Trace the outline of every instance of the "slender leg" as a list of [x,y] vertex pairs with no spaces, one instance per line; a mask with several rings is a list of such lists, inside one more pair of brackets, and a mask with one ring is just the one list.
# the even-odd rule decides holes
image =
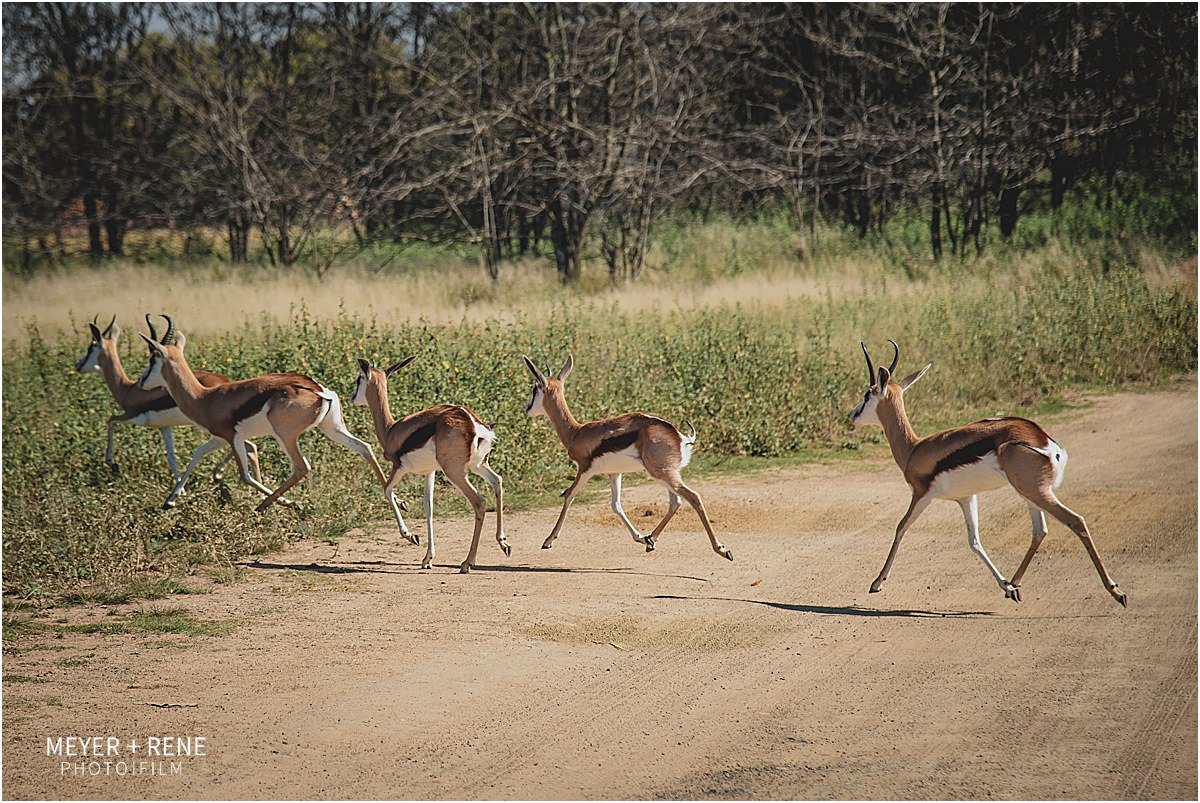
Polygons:
[[[374,471],[381,485],[386,488],[388,481],[368,444],[351,434],[345,424],[340,405],[330,411],[320,423],[318,428],[330,439],[351,449],[364,458]],[[415,544],[419,540],[407,530],[394,494],[385,490],[385,498],[391,508],[402,534]]]
[[909,508],[897,526],[894,540],[882,570],[870,587],[870,592],[875,593],[880,591],[883,583],[887,580],[903,537],[908,528],[928,505],[932,501],[932,497],[927,494],[923,496],[918,496],[914,493]]
[[392,507],[396,517],[399,529],[401,535],[406,538],[415,545],[419,543],[419,538],[409,530],[403,519],[399,508],[396,504],[394,493],[394,488],[404,473],[398,463],[395,464],[391,475],[384,487],[384,493]]
[[492,488],[496,498],[496,540],[506,557],[511,555],[511,548],[506,539],[503,529],[503,516],[502,509],[503,503],[502,478],[487,464],[486,459],[472,471],[483,478]]
[[[632,524],[628,518],[622,507],[621,500],[621,474],[617,473],[610,475],[611,493],[611,507],[614,513],[616,513],[628,530],[635,542],[642,543],[646,543],[646,539]],[[653,548],[651,544],[647,551]]]
[[430,472],[425,479],[424,503],[426,516],[427,530],[427,550],[421,565],[421,569],[430,569],[435,555],[435,545],[433,525],[433,496],[436,472]]
[[[262,480],[257,448],[252,441],[248,440],[246,442],[247,455],[254,476],[260,483]],[[213,474],[213,481],[218,482],[222,480],[225,467],[234,456],[233,448],[230,448],[218,464]]]
[[169,427],[160,428],[160,433],[163,440],[168,464],[171,471],[174,482],[178,483],[180,476],[175,454],[173,429]]
[[[225,454],[218,463],[213,473],[213,482],[220,482],[223,478],[224,470],[230,460],[233,456],[233,452],[231,448]],[[250,442],[248,440],[247,445],[249,446]]]
[[706,513],[700,497],[695,491],[684,484],[680,478],[677,476],[673,478],[672,488],[673,492],[688,502],[697,513],[708,536],[713,550],[719,555],[731,561],[733,560],[732,552],[718,541]]
[[646,548],[647,552],[655,550],[656,542],[658,537],[668,523],[674,517],[680,506],[679,496],[672,490],[668,489],[668,510],[664,517],[651,533],[645,540]]
[[1108,573],[1097,551],[1084,519],[1061,503],[1055,494],[1052,486],[1054,471],[1046,455],[1015,443],[1001,447],[999,451],[1000,464],[1013,487],[1027,500],[1068,527],[1080,538],[1106,589],[1121,606],[1127,606],[1127,598]]
[[113,473],[118,473],[119,469],[117,465],[114,461],[113,453],[114,445],[114,425],[123,421],[121,417],[111,415],[107,422],[107,442],[105,456],[105,460],[106,464]]
[[[256,512],[263,512],[278,500],[282,500],[282,494],[294,486],[307,475],[311,467],[307,460],[300,451],[298,444],[298,434],[288,438],[276,434],[277,439],[289,458],[292,466],[293,474],[265,498],[256,508]],[[235,447],[239,447],[239,456],[243,464],[244,478],[248,479],[248,470],[246,466],[245,439],[235,435],[234,443]]]
[[177,498],[184,492],[184,487],[196,466],[204,456],[213,451],[227,445],[225,441],[218,437],[213,437],[209,440],[195,449],[187,467],[163,505],[164,510],[174,506]]
[[567,513],[579,488],[584,484],[591,475],[581,470],[572,483],[564,493],[564,502],[558,518],[550,534],[542,545],[542,549],[550,549],[559,535]]
[[356,452],[366,460],[373,470],[381,486],[386,483],[386,479],[371,449],[367,444],[350,433],[346,427],[341,415],[340,405],[323,418],[318,427],[330,439],[347,447]]
[[1017,571],[1011,580],[1012,585],[1019,588],[1022,579],[1034,556],[1038,550],[1047,532],[1047,527],[1044,512],[1030,502],[1028,506],[1032,528],[1031,545]]
[[468,573],[475,565],[476,556],[487,505],[467,477],[465,471],[461,468],[456,471],[447,472],[442,468],[447,478],[469,501],[475,513],[475,522],[473,536],[470,549],[467,557],[460,566],[460,573]]
[[1046,488],[1043,500],[1039,507],[1069,528],[1080,538],[1106,589],[1114,599],[1126,608],[1128,599],[1108,573],[1098,553],[1084,519],[1072,510],[1061,504],[1052,490]]
[[965,499],[958,500],[963,512],[967,530],[969,546],[983,561],[1007,597],[1015,602],[1020,602],[1019,590],[1004,577],[988,556],[982,545],[978,530],[978,510],[977,495],[973,495]]

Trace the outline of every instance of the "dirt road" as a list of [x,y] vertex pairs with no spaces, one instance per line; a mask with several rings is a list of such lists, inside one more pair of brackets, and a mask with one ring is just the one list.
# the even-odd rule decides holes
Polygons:
[[[909,496],[897,469],[883,453],[850,462],[696,483],[736,563],[712,555],[695,516],[681,511],[652,555],[633,543],[605,504],[577,507],[553,550],[539,550],[554,511],[509,516],[510,560],[487,542],[477,573],[458,575],[470,522],[443,521],[435,569],[417,570],[422,551],[387,533],[344,540],[335,559],[329,545],[309,542],[247,564],[245,579],[206,595],[171,598],[200,619],[237,622],[232,636],[161,639],[143,635],[27,636],[6,647],[3,745],[5,798],[1017,798],[1196,798],[1197,447],[1195,387],[1175,391],[1107,397],[1050,431],[1071,453],[1062,499],[1087,518],[1108,567],[1130,599],[1127,611],[1109,598],[1076,538],[1056,523],[1025,580],[1020,605],[1008,601],[967,546],[959,508],[948,501],[934,504],[909,534],[884,592],[868,594]],[[125,744],[152,736],[204,737],[204,756],[157,760],[162,774],[62,774],[59,756],[47,756],[46,737],[117,736],[123,761],[133,761]],[[1003,571],[1015,570],[1028,544],[1029,517],[1013,493],[1001,490],[980,499],[983,544]],[[626,491],[626,508],[634,522],[651,523],[666,507],[660,489],[646,484]],[[108,610],[67,610],[67,622],[105,621]]]

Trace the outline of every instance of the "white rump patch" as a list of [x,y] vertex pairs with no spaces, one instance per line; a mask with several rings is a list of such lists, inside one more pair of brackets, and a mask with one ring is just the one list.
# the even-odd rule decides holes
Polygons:
[[683,435],[681,432],[681,468],[685,467],[689,464],[696,439],[696,436],[690,435]]

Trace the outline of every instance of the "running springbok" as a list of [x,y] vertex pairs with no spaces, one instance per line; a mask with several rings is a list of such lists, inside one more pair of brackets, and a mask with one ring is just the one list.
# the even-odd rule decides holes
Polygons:
[[[121,330],[114,318],[102,333],[94,320],[90,323],[91,341],[85,355],[76,364],[76,371],[82,374],[95,371],[101,373],[114,399],[124,412],[119,415],[111,415],[107,422],[107,440],[105,462],[115,474],[120,470],[114,459],[114,427],[119,423],[158,429],[163,440],[168,464],[176,485],[172,497],[182,494],[191,468],[181,478],[175,455],[173,426],[193,426],[193,422],[187,419],[164,388],[146,390],[140,387],[137,381],[129,379],[122,365],[117,345]],[[201,371],[195,373],[201,384],[208,386],[229,382],[229,378],[217,373]],[[232,455],[230,450],[214,472],[214,479],[219,481],[224,467]],[[259,471],[256,451],[251,443],[250,454],[256,477]],[[157,339],[157,333],[148,314],[145,319],[153,338]]]
[[[679,508],[679,496],[685,498],[697,513],[717,554],[732,561],[732,552],[717,540],[699,495],[681,481],[680,471],[688,464],[696,437],[694,427],[690,436],[685,436],[674,426],[661,418],[637,412],[581,424],[572,416],[565,399],[565,382],[573,368],[573,357],[569,356],[556,376],[545,376],[526,355],[522,359],[535,380],[531,398],[525,410],[528,416],[546,415],[577,468],[577,476],[565,491],[562,509],[552,531],[543,544],[542,549],[550,549],[558,536],[575,495],[591,477],[602,474],[610,475],[612,509],[620,518],[635,541],[644,544],[647,552],[654,551],[657,538]],[[632,525],[621,506],[621,475],[626,472],[644,472],[668,488],[668,511],[649,536],[644,536]]]
[[[278,373],[207,387],[200,383],[188,364],[184,354],[186,339],[169,316],[165,317],[175,342],[163,344],[141,335],[152,351],[152,359],[139,380],[142,388],[166,387],[184,414],[197,425],[231,446],[236,454],[242,480],[266,497],[255,509],[261,513],[276,502],[291,504],[281,496],[305,477],[311,465],[300,451],[298,439],[306,430],[317,429],[330,439],[358,453],[373,469],[381,485],[385,483],[382,472],[369,446],[352,435],[345,426],[339,396],[310,377],[297,373]],[[273,491],[251,476],[247,469],[248,440],[265,435],[274,436],[290,459],[292,475]],[[399,508],[389,496],[389,502],[397,519],[401,521]]]
[[[893,455],[913,493],[908,510],[897,526],[894,540],[882,570],[869,589],[877,593],[887,579],[905,532],[934,498],[958,501],[964,515],[970,547],[981,558],[1009,600],[1020,602],[1020,583],[1047,531],[1045,512],[1059,520],[1080,538],[1108,592],[1124,607],[1128,600],[1109,575],[1097,551],[1083,518],[1062,504],[1053,491],[1062,483],[1068,453],[1034,422],[1016,417],[986,419],[918,439],[910,426],[902,394],[929,370],[931,363],[898,382],[890,380],[900,357],[897,343],[889,340],[896,353],[889,367],[876,370],[863,343],[871,385],[850,415],[854,425],[881,424]],[[984,551],[978,532],[977,493],[1001,488],[1010,484],[1027,502],[1032,524],[1032,543],[1012,580],[1005,579]]]
[[[395,486],[402,476],[415,473],[425,475],[424,501],[427,529],[427,550],[421,565],[422,570],[430,568],[435,555],[433,523],[433,494],[436,471],[440,469],[450,483],[466,497],[475,512],[474,534],[468,555],[459,568],[461,573],[468,573],[474,568],[487,505],[467,477],[468,471],[482,477],[492,488],[496,497],[496,540],[506,557],[512,553],[503,530],[503,506],[502,479],[487,463],[496,438],[494,431],[465,406],[447,404],[437,405],[397,420],[391,415],[388,398],[388,378],[417,358],[415,354],[384,369],[374,367],[365,359],[358,359],[360,371],[351,402],[355,405],[369,407],[384,456],[392,465],[391,475],[385,485],[385,494],[392,498]],[[401,519],[400,532],[417,544]]]

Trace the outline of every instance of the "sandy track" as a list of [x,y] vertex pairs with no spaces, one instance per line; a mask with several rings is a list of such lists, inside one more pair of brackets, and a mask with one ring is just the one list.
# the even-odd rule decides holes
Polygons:
[[[6,798],[599,798],[1196,798],[1196,399],[1193,385],[1174,392],[1108,397],[1051,431],[1072,455],[1061,498],[1088,519],[1102,555],[1131,602],[1125,611],[1108,597],[1077,539],[1056,523],[1025,580],[1020,606],[1007,601],[968,546],[957,505],[935,503],[909,534],[884,592],[867,594],[909,496],[897,470],[882,454],[853,462],[696,483],[736,563],[711,554],[695,515],[681,513],[650,556],[630,540],[606,506],[577,507],[553,551],[538,550],[555,512],[511,515],[507,529],[515,553],[506,561],[491,542],[481,547],[481,569],[467,577],[453,571],[466,550],[469,521],[443,522],[435,570],[417,570],[422,551],[389,534],[346,539],[335,559],[330,546],[311,543],[248,564],[247,580],[206,595],[171,599],[202,618],[239,622],[232,637],[194,637],[177,649],[145,636],[28,637],[5,655],[4,790]],[[45,737],[65,735],[204,735],[207,756],[182,760],[178,776],[60,777],[59,759],[46,756]],[[1028,516],[1014,494],[998,491],[980,499],[983,543],[1002,570],[1012,572],[1028,544]],[[625,507],[635,522],[653,522],[666,506],[656,486],[628,488]],[[106,610],[77,609],[63,615],[72,621],[102,621]]]

